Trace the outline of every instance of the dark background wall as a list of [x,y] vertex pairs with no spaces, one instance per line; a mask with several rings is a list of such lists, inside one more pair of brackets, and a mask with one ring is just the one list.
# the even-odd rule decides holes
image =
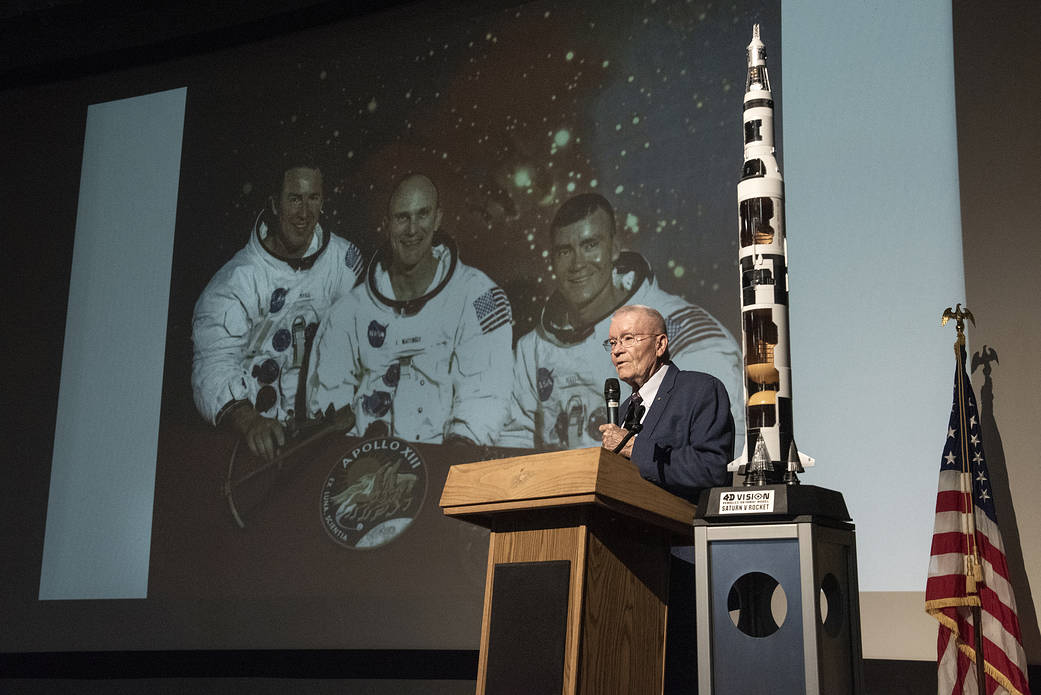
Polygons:
[[1028,67],[1041,57],[1040,45],[1031,39],[1029,27],[1041,20],[1041,2],[1020,0],[983,5],[965,0],[953,2],[959,169],[967,302],[977,321],[970,333],[971,351],[988,357],[973,366],[973,381],[983,413],[983,433],[995,494],[1007,501],[999,511],[1028,659],[1035,664],[1041,663],[1041,639],[1038,632],[1038,614],[1041,610],[1041,517],[1037,501],[1041,496],[1041,470],[1037,465],[1041,441],[1041,402],[1035,396],[1038,384],[1037,347],[1041,342],[1041,323],[1034,317],[1041,292],[1041,278],[1036,267],[1041,258],[1041,222],[1034,212],[1041,194],[1036,164],[1041,156],[1041,141],[1027,134],[1029,117],[1020,109],[1041,86],[1041,76]]

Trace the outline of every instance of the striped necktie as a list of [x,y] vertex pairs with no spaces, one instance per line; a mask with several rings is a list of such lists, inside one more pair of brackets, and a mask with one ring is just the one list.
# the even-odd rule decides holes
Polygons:
[[637,392],[630,399],[629,404],[622,426],[626,429],[630,429],[633,425],[641,420],[643,412],[642,399]]

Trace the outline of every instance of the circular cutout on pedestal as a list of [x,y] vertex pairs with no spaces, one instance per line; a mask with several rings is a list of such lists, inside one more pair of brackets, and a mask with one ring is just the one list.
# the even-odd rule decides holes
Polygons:
[[819,618],[824,628],[825,633],[832,637],[838,636],[844,622],[844,599],[842,589],[836,577],[829,573],[822,578],[819,595],[820,600]]
[[783,588],[776,579],[762,572],[751,572],[743,575],[737,579],[731,587],[728,596],[728,610],[733,624],[746,635],[759,638],[766,637],[776,632],[785,621],[788,609],[787,597]]

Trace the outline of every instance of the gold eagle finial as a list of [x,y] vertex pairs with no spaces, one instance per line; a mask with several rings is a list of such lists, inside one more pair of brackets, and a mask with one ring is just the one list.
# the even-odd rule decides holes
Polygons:
[[967,317],[975,326],[975,320],[971,312],[968,308],[962,309],[961,304],[958,303],[953,311],[949,306],[944,311],[941,320],[941,326],[945,326],[950,319],[955,319],[956,323],[957,337],[957,344],[964,345],[964,321]]

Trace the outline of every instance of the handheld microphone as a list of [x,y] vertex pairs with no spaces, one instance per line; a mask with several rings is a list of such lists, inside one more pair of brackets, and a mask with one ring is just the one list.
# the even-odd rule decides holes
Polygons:
[[608,414],[608,423],[615,424],[618,422],[618,413],[620,397],[620,387],[618,379],[614,378],[609,378],[605,380],[604,393]]

